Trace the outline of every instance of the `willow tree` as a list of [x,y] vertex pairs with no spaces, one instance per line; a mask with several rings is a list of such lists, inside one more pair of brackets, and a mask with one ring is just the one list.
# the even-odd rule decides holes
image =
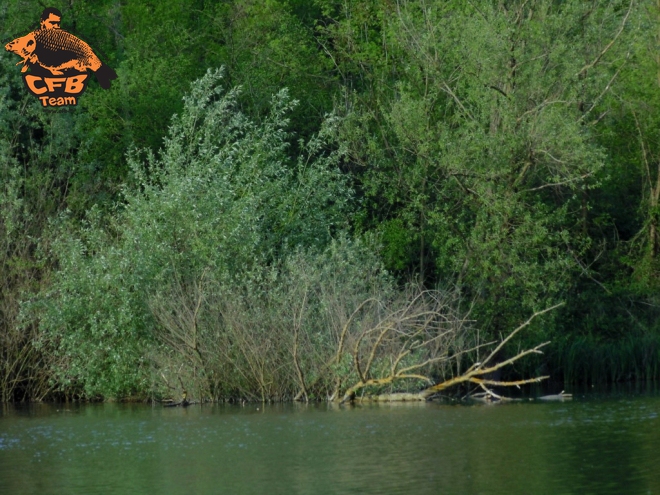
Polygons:
[[[241,88],[224,89],[221,70],[210,71],[192,85],[181,114],[173,116],[166,141],[159,153],[134,151],[129,157],[134,177],[123,189],[123,200],[108,219],[95,208],[90,209],[82,225],[65,216],[58,222],[59,234],[51,253],[58,262],[52,286],[43,288],[41,300],[32,306],[40,314],[42,327],[59,343],[57,354],[65,358],[67,365],[53,371],[62,387],[85,395],[122,396],[150,389],[152,354],[157,352],[159,324],[166,327],[173,317],[151,312],[195,297],[194,287],[209,279],[239,293],[242,281],[265,276],[274,264],[298,247],[319,251],[329,244],[334,235],[346,228],[352,193],[337,165],[343,153],[334,142],[335,119],[329,117],[321,133],[299,145],[301,152],[294,160],[287,156],[292,136],[287,130],[288,116],[296,104],[285,89],[272,96],[269,114],[256,122],[240,111],[238,101]],[[179,352],[171,339],[165,343],[175,352]],[[188,354],[174,357],[180,363]]]
[[346,139],[350,141],[352,163],[366,199],[365,226],[382,232],[389,267],[415,273],[428,282],[451,279],[479,302],[475,314],[501,332],[541,302],[555,300],[581,273],[591,241],[589,233],[591,193],[607,160],[594,134],[604,117],[600,102],[616,86],[625,67],[625,49],[636,6],[634,2],[585,3],[548,1],[454,2],[427,0],[402,0],[387,3],[359,2],[346,15],[331,2],[322,2],[335,21],[322,31],[327,44],[334,47],[336,70],[355,82],[342,107],[347,109]]

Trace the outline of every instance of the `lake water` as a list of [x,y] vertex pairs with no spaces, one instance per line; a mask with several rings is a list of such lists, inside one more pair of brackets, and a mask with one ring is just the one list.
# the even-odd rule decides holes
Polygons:
[[581,494],[660,494],[660,395],[623,393],[603,395],[578,395],[571,401],[553,403],[531,402],[496,405],[389,404],[340,407],[326,404],[302,405],[191,406],[185,409],[119,404],[76,405],[72,404],[17,406],[0,404],[0,494],[178,494]]

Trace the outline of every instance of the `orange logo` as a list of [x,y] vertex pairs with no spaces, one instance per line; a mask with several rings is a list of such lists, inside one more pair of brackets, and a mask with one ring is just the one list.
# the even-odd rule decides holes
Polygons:
[[48,8],[43,11],[39,28],[6,44],[5,49],[23,58],[16,65],[22,64],[23,79],[29,91],[39,99],[44,107],[58,107],[76,105],[78,97],[84,92],[88,81],[88,69],[92,70],[102,88],[109,89],[112,80],[117,78],[115,71],[100,60],[87,43],[60,28],[61,14],[59,10],[54,8]]

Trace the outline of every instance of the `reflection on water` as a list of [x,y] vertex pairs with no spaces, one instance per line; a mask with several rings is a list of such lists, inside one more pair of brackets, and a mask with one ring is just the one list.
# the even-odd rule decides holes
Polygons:
[[577,396],[574,401],[558,403],[519,403],[496,406],[454,406],[435,404],[411,404],[340,407],[332,405],[223,406],[196,406],[185,409],[123,404],[0,406],[0,494],[103,494],[321,493],[591,494],[660,494],[660,398],[657,394],[604,396]]

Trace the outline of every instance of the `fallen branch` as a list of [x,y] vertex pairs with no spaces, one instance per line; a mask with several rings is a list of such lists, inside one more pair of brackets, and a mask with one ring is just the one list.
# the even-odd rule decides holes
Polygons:
[[[398,329],[397,338],[405,340],[387,376],[369,377],[370,368],[379,349],[387,339],[388,331],[402,322],[401,315],[364,331],[358,338],[354,351],[353,359],[359,381],[348,388],[341,399],[342,403],[355,400],[357,392],[367,387],[390,385],[401,380],[421,380],[432,383],[428,375],[409,372],[423,368],[430,364],[454,359],[469,350],[459,350],[451,354],[446,350],[419,363],[406,366],[402,369],[397,369],[402,359],[409,355],[411,344],[404,337],[414,335],[416,339],[427,330],[416,328],[415,332]],[[472,383],[478,385],[491,396],[503,401],[503,397],[493,392],[489,387],[519,387],[526,384],[537,383],[549,378],[549,376],[540,376],[512,381],[503,381],[489,378],[493,373],[516,362],[526,356],[533,354],[542,354],[541,349],[550,343],[545,342],[534,347],[520,351],[516,355],[495,364],[488,365],[509,341],[523,329],[530,325],[535,318],[559,307],[562,303],[534,313],[530,318],[515,329],[505,338],[501,340],[483,361],[475,363],[463,373],[428,387],[416,393],[390,393],[367,397],[367,400],[388,401],[426,400],[444,390],[465,383]],[[367,335],[374,333],[378,328],[380,331],[370,350],[368,364],[363,370],[360,366],[359,348]],[[429,326],[432,320],[426,319],[424,325]],[[477,345],[471,349],[476,349],[484,345]],[[429,342],[436,339],[428,339],[424,342]]]
[[572,394],[567,394],[566,392],[565,394],[563,390],[558,394],[554,395],[548,395],[536,398],[538,399],[536,400],[549,401],[559,401],[568,400],[572,399]]

